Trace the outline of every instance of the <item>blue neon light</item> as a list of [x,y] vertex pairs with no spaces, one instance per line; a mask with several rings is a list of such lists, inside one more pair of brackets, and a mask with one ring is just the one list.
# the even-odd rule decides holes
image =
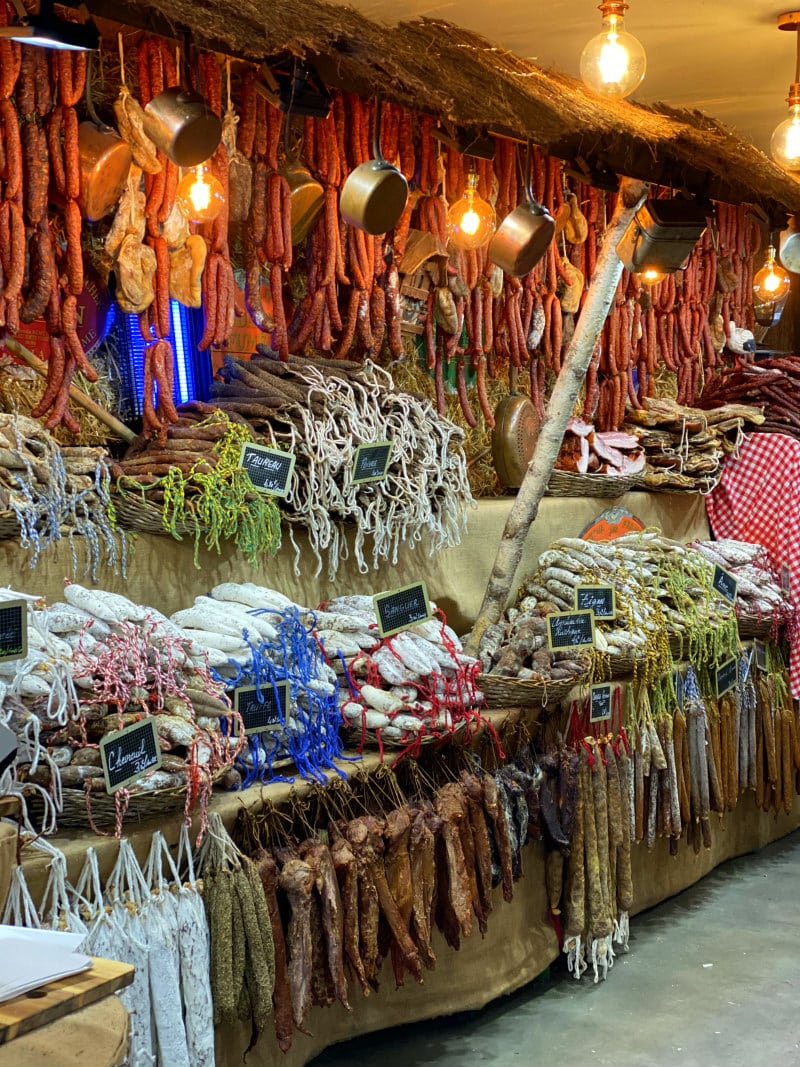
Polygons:
[[[171,344],[175,359],[175,369],[173,399],[178,404],[199,398],[205,391],[202,381],[198,383],[198,369],[195,365],[193,337],[189,309],[175,300],[170,300],[171,331],[167,339]],[[142,337],[137,315],[129,314],[125,316],[132,393],[130,400],[133,415],[141,415],[143,408],[144,374],[144,353],[147,343]],[[208,363],[207,355],[200,353],[200,357]],[[201,370],[200,379],[205,376]]]

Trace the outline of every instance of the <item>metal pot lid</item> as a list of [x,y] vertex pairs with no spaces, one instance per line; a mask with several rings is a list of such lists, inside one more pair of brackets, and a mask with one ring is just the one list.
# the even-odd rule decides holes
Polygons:
[[520,488],[534,451],[540,428],[540,421],[534,405],[526,396],[512,395],[501,400],[495,411],[495,425],[492,435],[492,450],[494,465],[501,483],[510,488]]

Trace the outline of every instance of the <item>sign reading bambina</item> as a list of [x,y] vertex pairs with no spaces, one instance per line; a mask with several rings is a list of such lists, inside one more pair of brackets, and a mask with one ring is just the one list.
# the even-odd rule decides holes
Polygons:
[[551,651],[565,650],[584,647],[593,647],[595,643],[594,622],[594,613],[590,609],[571,612],[554,612],[547,615],[548,635],[548,644]]
[[294,454],[269,447],[247,442],[242,446],[239,465],[246,470],[255,488],[263,492],[279,497],[285,497],[288,492],[296,458]]
[[162,756],[154,717],[148,717],[139,722],[104,736],[100,743],[100,754],[107,792],[112,793],[123,787],[131,784],[148,772],[161,766]]
[[417,582],[398,589],[375,595],[372,600],[378,623],[378,629],[380,637],[386,637],[431,618],[431,611],[425,582]]
[[286,719],[289,695],[289,682],[285,680],[273,684],[268,681],[258,687],[253,685],[239,687],[234,690],[234,709],[241,715],[245,734],[251,734],[280,729]]
[[28,613],[27,602],[23,599],[4,601],[0,600],[0,660],[7,660],[27,657],[28,643]]
[[386,476],[393,449],[393,443],[386,441],[369,444],[362,444],[357,448],[353,465],[352,477],[353,483],[361,484],[367,482],[382,480]]
[[614,587],[609,585],[599,585],[585,584],[576,587],[575,596],[575,607],[580,610],[592,609],[596,619],[616,619],[616,593]]

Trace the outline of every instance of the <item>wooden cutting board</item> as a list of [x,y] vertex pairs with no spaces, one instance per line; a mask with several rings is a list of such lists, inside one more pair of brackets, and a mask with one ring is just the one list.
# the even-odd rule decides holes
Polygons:
[[94,1003],[131,984],[134,976],[134,966],[100,958],[94,958],[92,967],[87,971],[53,982],[9,1000],[0,1003],[0,1045],[86,1006]]

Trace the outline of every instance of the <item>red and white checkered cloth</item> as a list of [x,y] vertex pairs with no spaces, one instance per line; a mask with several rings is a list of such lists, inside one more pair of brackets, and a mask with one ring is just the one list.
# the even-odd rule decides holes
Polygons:
[[[800,441],[787,435],[772,433],[755,433],[746,436],[737,459],[730,458],[725,462],[720,483],[706,499],[709,521],[716,538],[730,538],[764,545],[778,574],[787,568],[791,602],[800,605]],[[800,642],[794,626],[789,633],[791,643],[790,670],[792,696],[800,698]]]

